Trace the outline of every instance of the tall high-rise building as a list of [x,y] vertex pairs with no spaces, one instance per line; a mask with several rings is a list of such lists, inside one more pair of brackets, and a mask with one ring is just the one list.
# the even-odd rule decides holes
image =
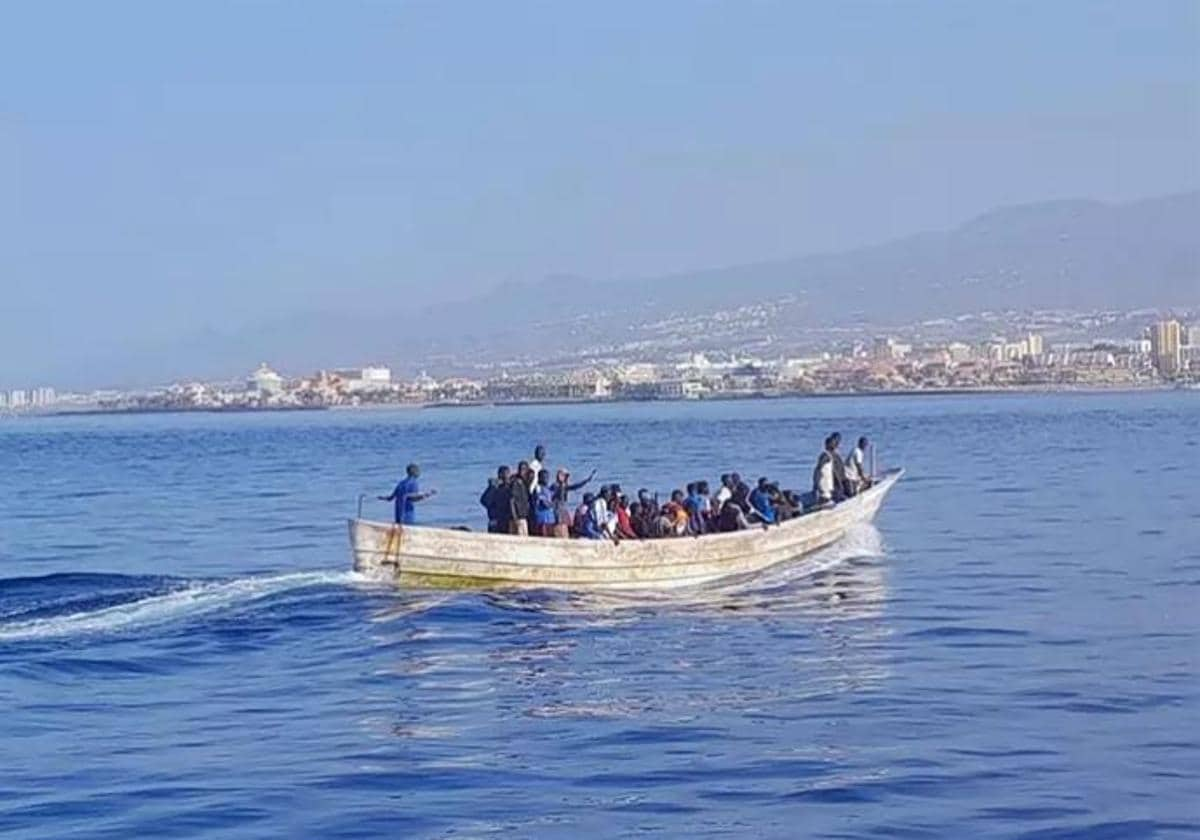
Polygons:
[[1187,343],[1192,346],[1200,346],[1200,325],[1192,325],[1187,330]]
[[1028,356],[1035,357],[1041,356],[1044,351],[1042,335],[1031,333],[1027,335],[1026,342],[1027,346],[1026,348]]
[[1171,376],[1177,374],[1181,369],[1181,345],[1182,331],[1181,324],[1175,320],[1157,322],[1151,329],[1151,338],[1154,363],[1159,373],[1165,376]]

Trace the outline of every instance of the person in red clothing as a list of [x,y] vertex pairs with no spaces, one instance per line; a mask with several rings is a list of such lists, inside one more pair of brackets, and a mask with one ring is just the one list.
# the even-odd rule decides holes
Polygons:
[[615,509],[617,520],[616,533],[620,539],[639,539],[638,535],[633,526],[630,514],[628,499],[623,493],[616,496],[615,505]]

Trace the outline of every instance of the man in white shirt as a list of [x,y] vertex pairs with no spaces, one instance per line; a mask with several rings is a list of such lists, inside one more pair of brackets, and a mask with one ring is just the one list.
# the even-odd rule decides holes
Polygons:
[[544,445],[539,444],[535,448],[533,459],[529,462],[529,466],[532,472],[533,477],[530,481],[529,490],[531,494],[535,493],[539,490],[539,485],[537,476],[545,467],[544,463],[546,455],[546,451]]
[[855,495],[871,485],[871,477],[868,472],[865,462],[865,454],[870,444],[866,437],[860,437],[846,462],[846,476],[851,495]]
[[837,485],[835,474],[835,463],[836,441],[832,435],[826,438],[823,449],[819,456],[813,475],[813,494],[818,506],[830,505],[834,502]]
[[610,485],[606,485],[600,489],[594,500],[592,507],[592,517],[597,527],[607,536],[611,538],[615,536],[617,517],[609,502],[615,503]]
[[732,485],[732,478],[730,474],[722,474],[720,477],[720,485],[714,499],[714,506],[715,510],[720,511],[723,509],[725,502],[730,500],[733,494]]

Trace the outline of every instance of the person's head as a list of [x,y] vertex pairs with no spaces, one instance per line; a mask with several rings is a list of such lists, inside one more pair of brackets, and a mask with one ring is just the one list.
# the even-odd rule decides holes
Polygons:
[[721,485],[727,487],[731,487],[732,479],[730,474],[722,474],[720,477],[720,481]]
[[527,476],[531,471],[528,461],[520,461],[517,467],[517,475],[523,478]]
[[497,479],[501,482],[507,482],[510,477],[510,467],[507,465],[502,465],[497,468]]
[[544,469],[538,472],[537,477],[538,484],[543,487],[549,486],[549,471]]
[[735,487],[742,483],[742,480],[740,474],[735,472],[731,474],[730,479],[730,486]]
[[534,458],[540,462],[544,462],[546,455],[546,450],[544,445],[539,444],[535,447],[534,452]]
[[765,476],[759,478],[757,483],[758,489],[763,490],[767,490],[769,485],[769,480]]
[[421,471],[419,465],[411,463],[406,466],[406,473],[408,477],[413,478],[419,477]]
[[609,486],[614,496],[622,495],[622,489],[620,483],[614,483]]
[[637,493],[637,496],[640,503],[647,506],[651,504],[652,500],[650,492],[645,488],[640,488]]
[[596,496],[592,493],[588,492],[583,495],[583,504],[589,506],[594,503]]
[[869,441],[867,437],[864,436],[859,438],[857,444],[860,449],[865,449],[869,447]]
[[671,501],[678,503],[680,503],[684,500],[685,496],[682,490],[677,489],[672,492],[671,497]]
[[826,451],[832,451],[836,448],[836,444],[832,435],[826,438],[824,442],[824,447]]
[[840,444],[841,438],[840,432],[835,432],[830,435],[830,439],[835,450]]
[[688,496],[692,496],[696,494],[697,488],[696,482],[693,482],[686,485],[686,493]]
[[709,483],[706,481],[699,481],[697,489],[699,494],[703,496],[708,496],[710,491],[709,487]]
[[561,468],[557,470],[556,477],[557,484],[566,484],[569,482],[570,474],[568,470]]
[[640,515],[642,511],[642,506],[640,502],[634,502],[629,505],[629,512],[632,517],[636,517]]

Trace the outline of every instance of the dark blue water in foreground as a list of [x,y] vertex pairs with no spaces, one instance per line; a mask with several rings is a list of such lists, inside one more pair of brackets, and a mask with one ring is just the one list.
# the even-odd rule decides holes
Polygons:
[[[670,837],[1180,837],[1200,835],[1200,393],[1147,395],[877,399],[278,415],[122,417],[0,421],[0,834],[18,837],[561,837],[647,835]],[[440,496],[423,510],[426,520],[479,522],[475,500],[487,472],[545,440],[553,462],[660,489],[732,468],[804,484],[821,437],[834,428],[879,438],[882,462],[910,469],[877,521],[817,558],[816,573],[781,567],[747,586],[651,598],[389,591],[351,576],[344,521],[359,490],[385,492],[408,459],[419,459]]]

